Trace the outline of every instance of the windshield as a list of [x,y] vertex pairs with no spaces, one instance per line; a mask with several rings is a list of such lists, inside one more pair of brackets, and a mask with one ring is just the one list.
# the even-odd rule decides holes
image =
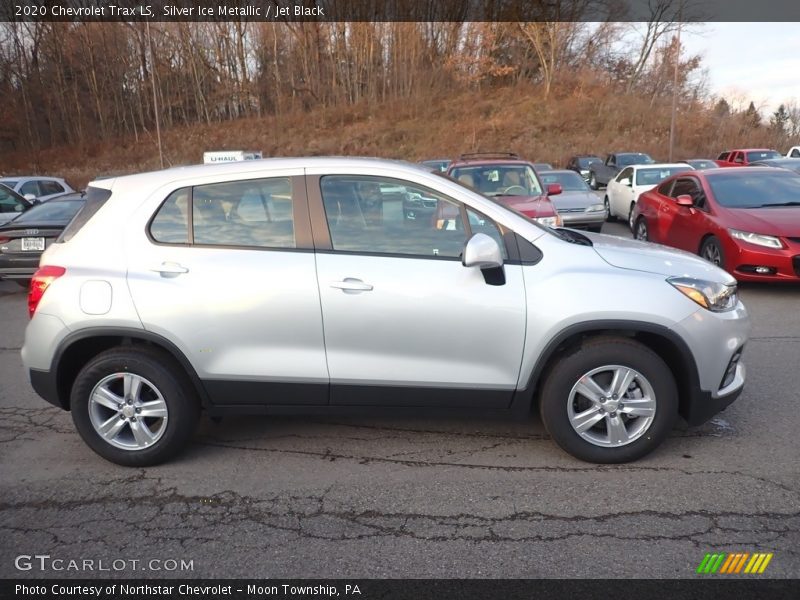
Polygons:
[[593,164],[602,163],[602,159],[598,157],[585,157],[578,159],[578,163],[579,167],[583,168],[587,168]]
[[617,154],[617,166],[627,166],[639,164],[646,164],[655,162],[649,155],[642,153],[637,153],[633,154]]
[[83,200],[75,199],[77,200],[52,201],[37,205],[22,214],[14,220],[14,224],[23,223],[30,223],[34,222],[45,223],[53,222],[54,223],[68,223],[83,205]]
[[559,172],[546,173],[540,173],[539,175],[544,185],[556,183],[560,184],[564,192],[571,191],[579,191],[586,192],[591,190],[583,178],[573,171],[563,173]]
[[719,174],[707,177],[717,203],[728,208],[756,208],[772,206],[793,205],[800,205],[800,176],[792,172],[776,169],[774,173],[767,172],[738,175]]
[[747,152],[746,154],[748,162],[753,162],[761,160],[777,158],[782,158],[782,156],[779,152],[772,150],[767,150],[763,151],[759,151]]
[[536,196],[542,194],[542,190],[534,171],[529,165],[521,164],[508,164],[506,165],[482,165],[457,167],[451,170],[450,176],[463,185],[487,196],[517,195],[524,196]]
[[638,169],[636,173],[636,186],[654,186],[670,176],[680,173],[693,170],[690,166],[675,167],[653,168]]

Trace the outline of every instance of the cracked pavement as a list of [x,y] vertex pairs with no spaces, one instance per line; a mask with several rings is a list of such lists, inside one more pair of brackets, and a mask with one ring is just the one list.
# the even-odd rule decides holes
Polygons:
[[523,422],[454,418],[406,419],[269,417],[227,418],[219,424],[204,419],[190,448],[172,463],[149,469],[127,469],[107,463],[92,453],[75,432],[69,414],[49,406],[30,390],[18,353],[27,319],[24,290],[0,281],[0,577],[93,577],[87,572],[16,571],[13,558],[21,554],[45,554],[62,559],[193,560],[192,573],[124,570],[95,576],[144,577],[425,577],[690,577],[706,552],[758,551],[775,553],[766,575],[777,578],[800,577],[800,450],[797,442],[800,339],[799,288],[744,287],[742,295],[754,318],[753,337],[745,352],[749,381],[740,400],[701,428],[678,427],[660,450],[634,464],[603,467],[576,461],[553,445],[535,416]]

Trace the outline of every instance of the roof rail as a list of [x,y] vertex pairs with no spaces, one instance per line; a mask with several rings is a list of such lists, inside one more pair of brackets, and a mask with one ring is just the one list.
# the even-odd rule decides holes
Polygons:
[[476,152],[474,153],[467,153],[459,155],[460,160],[473,160],[487,158],[505,158],[518,159],[520,158],[518,154],[510,152]]

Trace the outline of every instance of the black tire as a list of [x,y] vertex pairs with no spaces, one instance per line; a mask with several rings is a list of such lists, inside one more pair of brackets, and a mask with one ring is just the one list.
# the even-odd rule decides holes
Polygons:
[[[78,432],[90,448],[107,460],[123,466],[140,467],[156,465],[173,457],[185,447],[195,430],[201,409],[194,388],[185,373],[170,355],[158,350],[144,347],[128,346],[113,348],[101,353],[86,364],[80,371],[73,384],[70,402],[72,417]],[[141,449],[125,449],[114,446],[97,432],[89,414],[90,396],[95,386],[105,378],[116,373],[129,373],[144,378],[153,384],[163,397],[168,413],[163,432],[151,446]]]
[[609,222],[614,222],[618,219],[611,213],[610,202],[607,194],[604,198],[604,204],[607,216],[606,219]]
[[630,206],[629,211],[628,220],[627,218],[629,228],[633,234],[635,229],[635,225],[633,221],[633,215],[635,207],[635,202],[632,202]]
[[[675,424],[678,414],[678,394],[674,378],[669,368],[659,356],[642,344],[627,338],[604,337],[587,341],[570,353],[563,355],[547,373],[539,401],[541,417],[545,427],[555,442],[564,450],[580,460],[595,463],[623,463],[636,460],[655,450],[666,438]],[[633,369],[643,376],[652,388],[655,401],[655,413],[648,427],[635,439],[627,444],[614,447],[605,447],[584,439],[571,424],[568,412],[571,391],[578,381],[594,369],[613,365]],[[635,427],[637,420],[626,417],[626,423]],[[605,419],[595,427],[605,429]],[[630,388],[621,399],[622,402],[631,393]]]
[[589,183],[590,187],[594,190],[598,190],[599,188],[595,173],[591,172],[590,174]]
[[699,251],[699,255],[708,261],[724,269],[725,267],[725,256],[719,239],[713,236],[708,236],[703,242]]
[[634,238],[641,241],[649,241],[649,229],[646,221],[644,217],[640,216],[637,220],[636,225],[634,228],[633,235]]

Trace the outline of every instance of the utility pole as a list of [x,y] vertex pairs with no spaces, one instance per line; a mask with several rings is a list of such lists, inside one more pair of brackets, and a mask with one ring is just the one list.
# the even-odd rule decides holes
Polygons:
[[157,136],[157,141],[161,168],[164,168],[164,163],[160,130],[160,119],[157,94],[156,91],[155,76],[156,72],[151,39],[149,22],[146,22],[146,35],[148,44],[148,48],[150,56],[151,70],[151,78],[153,97],[153,105]]
[[682,14],[683,2],[680,3],[678,18],[677,42],[676,55],[674,59],[673,88],[672,97],[671,116],[669,140],[669,162],[673,162],[674,158],[674,149],[676,121],[677,100],[678,88],[678,74],[681,50],[681,40]]

